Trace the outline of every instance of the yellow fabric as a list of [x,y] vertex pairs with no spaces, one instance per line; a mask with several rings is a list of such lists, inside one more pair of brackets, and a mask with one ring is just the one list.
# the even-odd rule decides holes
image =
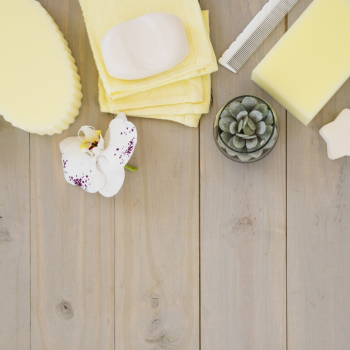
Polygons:
[[[99,80],[99,99],[102,112],[112,113],[116,114],[122,112],[130,116],[154,118],[170,120],[194,127],[198,126],[201,115],[209,112],[211,97],[211,85],[210,74],[183,81],[181,81],[122,98],[114,100],[108,97],[101,80]],[[194,89],[199,97],[199,87],[201,88],[202,93],[202,97],[200,101],[189,100],[190,95],[188,91],[184,86],[184,82],[189,83],[194,85]],[[207,34],[209,39],[209,11],[202,11]],[[216,65],[216,58],[213,53],[213,61]],[[197,79],[200,85],[198,86]]]
[[154,115],[149,115],[141,116],[139,117],[145,118],[167,120],[180,123],[185,125],[189,127],[198,127],[199,122],[201,117],[201,114],[197,114],[190,113],[188,114],[180,115],[182,114],[171,115],[163,115],[160,119],[158,116]]
[[[167,105],[157,105],[157,103],[153,106],[141,108],[133,108],[131,103],[129,108],[124,109],[119,106],[118,100],[109,99],[104,89],[102,82],[99,80],[99,95],[101,111],[103,112],[116,114],[122,112],[130,116],[136,116],[136,117],[148,115],[172,115],[189,113],[204,114],[209,112],[211,97],[211,84],[210,75],[201,76],[201,83],[203,87],[204,96],[203,101],[196,103],[177,103],[172,101],[173,104]],[[136,94],[129,97],[133,97],[133,101],[137,102],[138,96],[140,94]],[[170,93],[169,98],[171,98],[171,89],[169,86]],[[168,87],[164,85],[164,89]]]
[[107,96],[101,80],[99,78],[99,93],[105,95],[111,110],[118,110],[136,109],[155,106],[163,106],[171,104],[191,102],[190,103],[202,102],[204,98],[202,77],[197,77],[185,80],[184,80],[141,92],[136,94],[121,98],[115,100]]
[[[107,93],[110,98],[119,98],[127,96],[143,91],[178,81],[196,77],[213,72],[217,70],[216,59],[213,63],[213,50],[209,39],[205,29],[205,24],[202,17],[199,5],[198,0],[86,0],[80,0],[93,53],[102,83]],[[190,53],[183,61],[173,68],[167,71],[157,75],[143,79],[129,81],[114,78],[109,75],[104,64],[100,46],[100,41],[108,30],[115,25],[127,20],[152,12],[166,12],[171,13],[180,17],[184,25],[187,35],[189,41]]]

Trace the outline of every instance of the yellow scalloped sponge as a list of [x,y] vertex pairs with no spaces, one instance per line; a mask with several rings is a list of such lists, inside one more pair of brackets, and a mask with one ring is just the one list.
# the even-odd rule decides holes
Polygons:
[[79,113],[82,97],[80,79],[75,62],[67,43],[55,22],[37,0],[0,0],[0,114],[14,126],[32,133],[52,135],[61,132],[69,127]]

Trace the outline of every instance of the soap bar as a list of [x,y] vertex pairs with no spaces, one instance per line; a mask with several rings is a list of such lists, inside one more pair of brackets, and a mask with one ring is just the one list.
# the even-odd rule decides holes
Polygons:
[[41,135],[59,133],[68,128],[78,114],[82,97],[80,80],[73,58],[65,40],[54,21],[37,0],[0,0],[0,115],[15,126],[29,132]]
[[349,139],[350,131],[350,109],[344,109],[339,115],[333,122],[326,125],[320,129],[320,134],[327,143],[327,147],[328,157],[333,160],[346,156],[350,156],[350,137]]
[[350,76],[350,0],[314,0],[308,8],[255,69],[252,74],[252,79],[304,124],[308,125],[311,121]]
[[113,27],[105,34],[100,43],[102,54],[107,71],[113,77],[126,80],[134,80],[149,77],[163,72],[172,68],[182,61],[189,53],[189,46],[184,26],[180,18],[172,14],[168,13],[157,12],[144,15],[121,23]]

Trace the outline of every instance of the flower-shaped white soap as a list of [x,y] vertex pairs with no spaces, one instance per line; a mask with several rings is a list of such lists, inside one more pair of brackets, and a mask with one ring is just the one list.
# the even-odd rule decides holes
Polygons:
[[[66,180],[69,184],[78,186],[90,193],[94,193],[98,192],[106,197],[111,197],[118,193],[123,184],[125,176],[125,172],[124,168],[132,155],[137,141],[137,131],[133,123],[127,121],[125,115],[121,113],[116,118],[112,120],[107,131],[104,140],[100,132],[89,126],[85,126],[80,129],[77,137],[71,137],[67,138],[60,143],[60,149],[62,153],[62,160],[64,175]],[[85,137],[82,139],[79,133],[84,133]]]
[[319,130],[320,134],[327,143],[327,147],[328,157],[332,160],[334,160],[344,156],[350,156],[350,109],[344,109],[334,121],[326,125]]
[[189,53],[189,46],[184,26],[180,18],[172,14],[159,12],[147,14],[119,24],[111,28],[105,35],[101,41],[101,49],[106,68],[109,74],[113,77],[126,80],[134,80],[144,78],[161,73],[172,68],[182,61]]

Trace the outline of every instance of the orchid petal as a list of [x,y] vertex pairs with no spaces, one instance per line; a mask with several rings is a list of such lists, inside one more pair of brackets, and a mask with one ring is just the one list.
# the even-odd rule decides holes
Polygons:
[[[106,197],[113,197],[121,188],[125,178],[125,172],[124,167],[130,159],[137,141],[137,132],[135,126],[130,122],[128,122],[126,116],[121,113],[111,122],[106,134],[105,138],[103,138],[100,131],[88,126],[83,126],[78,133],[78,137],[71,137],[64,140],[60,143],[60,149],[62,153],[62,160],[65,179],[68,183],[81,187],[86,191],[92,193],[99,192]],[[84,133],[84,139],[79,135]]]
[[60,142],[59,146],[61,153],[63,153],[65,148],[70,145],[70,144],[74,142],[79,141],[79,138],[77,137],[69,137]]
[[103,150],[97,147],[94,147],[92,150],[92,154],[96,156],[100,156],[102,154]]
[[98,191],[103,188],[106,182],[106,178],[97,168],[97,158],[89,155],[80,151],[80,141],[78,140],[71,143],[63,149],[62,154],[62,159],[64,174],[66,181],[72,185],[76,185],[82,188],[86,191],[90,193],[94,193]]
[[105,145],[105,141],[103,137],[102,136],[101,134],[100,136],[100,142],[99,140],[98,145],[97,147],[102,150],[104,150]]
[[121,119],[126,122],[128,121],[126,115],[124,113],[120,113],[114,118],[117,119],[117,118]]
[[103,156],[107,158],[110,164],[115,163],[119,167],[124,167],[128,162],[133,153],[135,146],[137,142],[137,134],[136,127],[131,122],[125,121],[123,117],[117,117],[111,121],[109,128],[106,134],[105,141],[105,149],[102,153]]
[[104,187],[99,190],[100,194],[106,197],[111,197],[117,194],[121,188],[124,182],[125,176],[125,172],[124,168],[118,165],[109,163],[107,158],[103,156],[98,158],[97,169],[106,176],[106,181]]
[[[81,127],[78,133],[78,137],[79,137],[83,144],[88,143],[92,143],[97,142],[100,140],[101,132],[100,130],[95,130],[93,127],[89,126],[84,126],[82,127]],[[82,132],[84,133],[84,139],[82,140],[80,136],[81,131]]]
[[[105,147],[106,149],[110,141],[110,129],[107,129],[106,133],[105,134]],[[126,115],[123,113],[119,113],[115,118],[116,120],[117,118],[122,120],[126,122],[128,122]]]

